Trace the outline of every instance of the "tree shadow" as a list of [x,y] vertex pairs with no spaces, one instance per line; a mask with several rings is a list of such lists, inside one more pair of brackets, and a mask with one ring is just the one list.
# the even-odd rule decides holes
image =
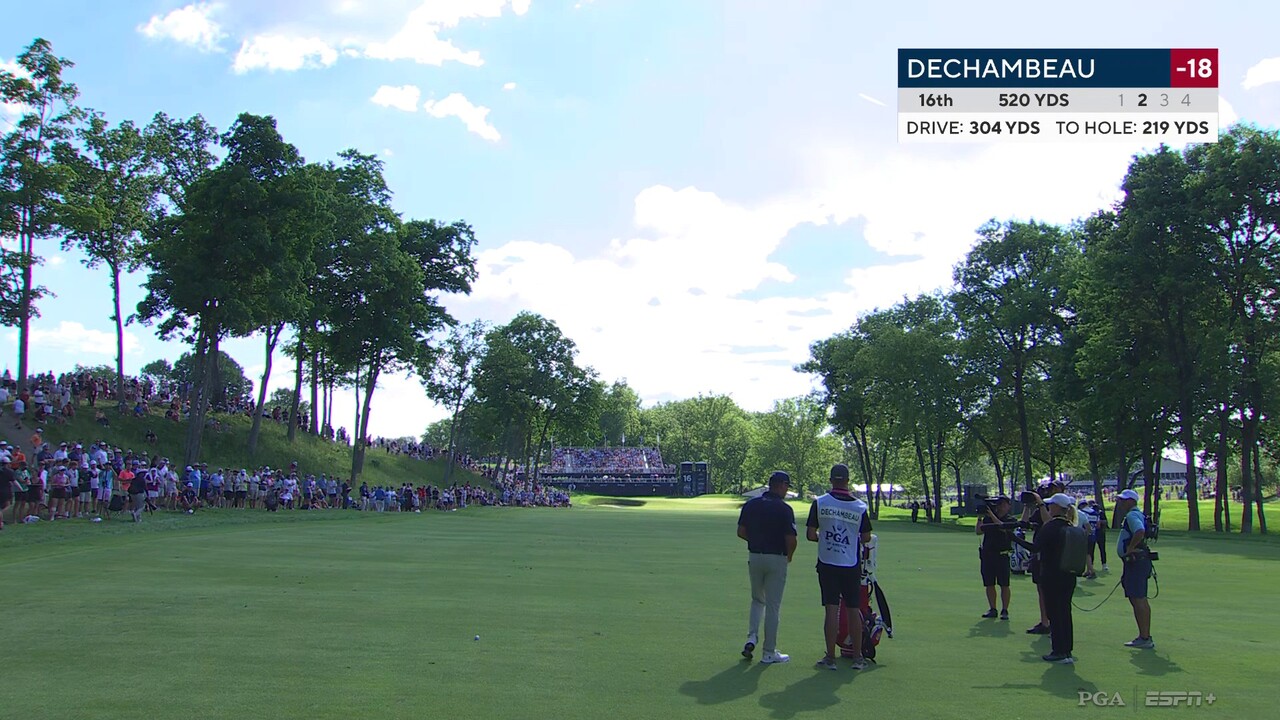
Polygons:
[[1162,676],[1168,674],[1185,672],[1178,664],[1167,657],[1159,655],[1152,651],[1135,651],[1129,661],[1138,668],[1138,674],[1150,676]]
[[1010,621],[992,620],[985,620],[974,624],[970,629],[968,637],[972,638],[977,637],[1007,637],[1013,634],[1013,630],[1010,626]]
[[764,665],[744,660],[739,662],[704,681],[688,681],[679,688],[681,693],[694,698],[699,704],[706,705],[717,704],[747,696],[756,691]]
[[856,672],[851,670],[844,663],[840,663],[840,669],[834,672],[823,669],[814,669],[813,674],[779,691],[761,696],[760,705],[772,711],[770,717],[784,720],[795,717],[798,713],[820,711],[833,706],[840,702],[835,690],[852,681],[857,674],[874,671],[877,666],[873,665],[866,670]]

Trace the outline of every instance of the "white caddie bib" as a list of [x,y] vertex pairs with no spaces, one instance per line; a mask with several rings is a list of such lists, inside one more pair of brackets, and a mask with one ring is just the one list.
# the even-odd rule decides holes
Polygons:
[[816,499],[818,530],[818,560],[824,564],[845,567],[857,566],[859,562],[859,529],[868,506],[859,499],[841,500],[829,494],[824,494]]

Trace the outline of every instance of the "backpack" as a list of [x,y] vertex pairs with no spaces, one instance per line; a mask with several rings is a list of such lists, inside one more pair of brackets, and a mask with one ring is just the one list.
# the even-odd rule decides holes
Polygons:
[[1063,545],[1059,569],[1064,573],[1078,577],[1084,576],[1086,571],[1086,561],[1088,553],[1088,534],[1084,528],[1068,523],[1063,519],[1066,524],[1063,534]]

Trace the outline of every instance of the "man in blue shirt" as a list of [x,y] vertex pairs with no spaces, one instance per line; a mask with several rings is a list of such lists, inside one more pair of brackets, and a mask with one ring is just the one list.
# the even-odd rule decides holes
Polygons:
[[765,664],[784,663],[789,661],[789,656],[777,651],[776,641],[781,601],[784,593],[788,566],[798,545],[794,513],[785,500],[790,486],[790,477],[786,472],[778,471],[771,474],[767,492],[747,502],[741,510],[736,535],[747,542],[750,555],[748,564],[752,598],[747,641],[742,652],[743,657],[750,659],[757,643],[760,623],[764,621],[764,650],[761,661]]
[[1136,508],[1140,497],[1133,489],[1126,489],[1118,495],[1116,503],[1117,516],[1122,517],[1117,550],[1117,554],[1123,562],[1122,583],[1125,593],[1131,604],[1138,629],[1138,637],[1126,643],[1127,647],[1152,650],[1155,646],[1150,633],[1151,613],[1148,597],[1148,581],[1152,573],[1152,564],[1145,540],[1146,519],[1144,514]]

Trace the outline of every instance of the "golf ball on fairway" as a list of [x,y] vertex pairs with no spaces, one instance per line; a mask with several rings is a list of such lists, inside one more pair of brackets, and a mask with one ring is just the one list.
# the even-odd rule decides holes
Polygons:
[[475,641],[479,641],[480,640],[480,636],[479,635],[475,635],[474,639]]

